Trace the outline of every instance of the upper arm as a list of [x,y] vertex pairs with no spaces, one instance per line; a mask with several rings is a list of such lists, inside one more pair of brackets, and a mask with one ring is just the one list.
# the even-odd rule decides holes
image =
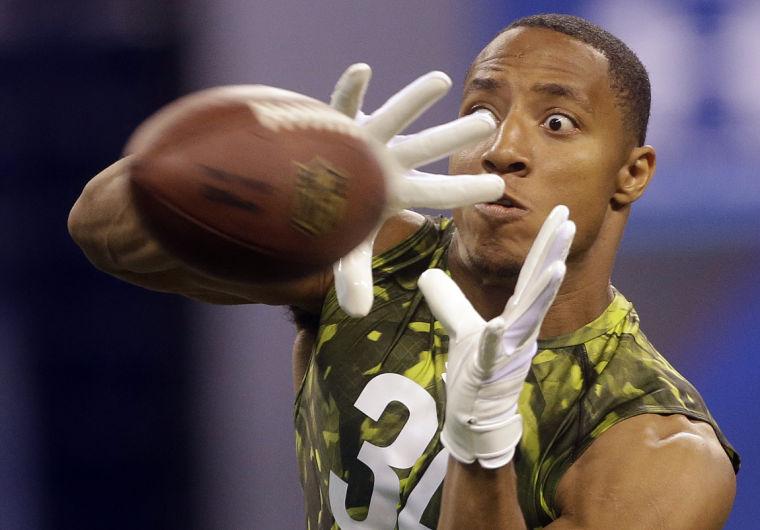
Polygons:
[[620,529],[637,528],[679,530],[722,528],[730,512],[735,493],[735,475],[729,459],[709,424],[691,421],[682,415],[664,416],[645,414],[622,421],[600,436],[570,468],[559,483],[556,499],[562,516],[547,527],[553,530],[612,528]]
[[379,232],[374,243],[373,250],[373,255],[378,255],[390,249],[415,233],[424,224],[425,219],[421,214],[408,210],[404,210],[386,220]]
[[[329,268],[301,279],[279,282],[259,283],[231,281],[209,276],[189,268],[163,249],[145,228],[134,205],[128,172],[129,157],[116,162],[90,180],[70,212],[68,223],[69,232],[94,266],[125,281],[153,290],[180,294],[197,300],[220,304],[263,303],[273,305],[294,305],[311,312],[319,312],[323,300],[332,282],[332,272]],[[421,225],[421,215],[405,212],[388,219],[378,235],[375,251],[382,251],[391,247],[412,233]]]

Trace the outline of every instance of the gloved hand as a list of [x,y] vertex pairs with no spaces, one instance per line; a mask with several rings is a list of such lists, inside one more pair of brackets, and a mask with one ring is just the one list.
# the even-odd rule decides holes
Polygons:
[[561,205],[553,209],[536,238],[521,270],[514,292],[501,315],[487,322],[476,311],[452,279],[440,269],[429,269],[420,276],[419,285],[433,313],[447,331],[450,338],[446,379],[446,411],[441,440],[452,456],[462,463],[472,463],[477,459],[483,468],[499,468],[511,460],[522,433],[522,422],[517,410],[518,398],[537,348],[537,338],[545,315],[554,299],[565,274],[565,262],[575,231],[574,223],[568,220],[568,208]]
[[435,175],[412,170],[417,167],[440,159],[455,151],[488,137],[494,130],[496,125],[489,113],[478,113],[405,137],[393,137],[443,96],[451,86],[451,80],[443,72],[431,72],[419,78],[393,96],[375,112],[368,116],[363,115],[360,110],[371,73],[369,65],[359,63],[349,67],[338,80],[331,98],[331,107],[354,119],[378,143],[387,167],[387,206],[380,223],[367,239],[335,264],[333,268],[337,297],[340,305],[350,316],[359,317],[369,313],[373,300],[373,284],[371,267],[372,247],[377,233],[385,220],[404,209],[418,207],[446,209],[495,200],[503,195],[504,181],[497,175]]

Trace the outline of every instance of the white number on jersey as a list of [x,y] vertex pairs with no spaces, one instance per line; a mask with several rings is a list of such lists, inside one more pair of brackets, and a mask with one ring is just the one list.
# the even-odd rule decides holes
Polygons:
[[[348,484],[331,471],[329,483],[329,497],[331,510],[339,527],[345,530],[359,529],[392,530],[396,527],[396,510],[400,496],[400,485],[398,477],[392,468],[403,469],[411,468],[420,457],[436,433],[438,422],[435,400],[427,391],[410,379],[399,374],[390,373],[378,375],[369,382],[356,400],[354,406],[376,422],[390,403],[396,401],[404,405],[409,411],[409,417],[393,443],[385,447],[379,447],[366,441],[362,444],[357,458],[370,468],[374,476],[374,487],[370,500],[367,517],[362,521],[355,520],[348,513],[345,506]],[[398,530],[421,530],[427,528],[419,522],[425,508],[443,480],[446,471],[448,452],[443,448],[434,459],[411,493],[404,508],[398,517]]]

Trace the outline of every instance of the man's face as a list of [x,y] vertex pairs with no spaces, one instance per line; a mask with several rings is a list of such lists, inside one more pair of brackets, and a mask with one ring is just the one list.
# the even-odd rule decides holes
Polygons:
[[578,228],[571,259],[591,247],[611,207],[611,198],[615,190],[615,176],[624,165],[633,145],[630,134],[624,132],[621,111],[616,105],[609,83],[607,58],[591,47],[558,32],[536,28],[517,28],[501,34],[485,48],[474,62],[466,83],[460,114],[464,115],[483,110],[493,114],[498,124],[497,132],[489,139],[452,156],[449,167],[452,174],[489,172],[501,175],[506,181],[505,197],[513,204],[481,204],[456,210],[454,216],[458,230],[458,257],[481,273],[497,275],[516,272],[521,265],[541,225],[552,208],[558,204],[566,204]]

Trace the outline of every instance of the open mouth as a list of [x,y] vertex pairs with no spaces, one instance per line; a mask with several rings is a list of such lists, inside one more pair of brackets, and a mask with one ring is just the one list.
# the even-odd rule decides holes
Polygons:
[[511,208],[526,209],[522,205],[513,199],[507,196],[503,196],[499,200],[490,202],[485,204],[501,206],[507,208]]
[[486,203],[482,203],[475,205],[475,209],[486,218],[496,222],[514,221],[526,215],[528,211],[522,204],[510,197],[502,196],[499,200]]

